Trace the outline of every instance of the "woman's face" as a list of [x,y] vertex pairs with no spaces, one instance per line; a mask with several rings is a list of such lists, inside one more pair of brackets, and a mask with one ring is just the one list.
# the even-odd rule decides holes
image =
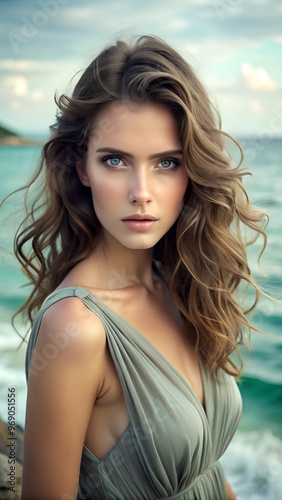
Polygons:
[[115,102],[103,108],[96,119],[89,142],[86,161],[76,167],[82,184],[91,188],[95,212],[102,226],[104,236],[109,245],[114,239],[127,248],[134,249],[150,249],[159,241],[175,222],[181,211],[183,198],[188,182],[188,176],[183,164],[182,147],[178,136],[175,118],[165,106],[152,104],[138,105],[128,102],[119,103]]

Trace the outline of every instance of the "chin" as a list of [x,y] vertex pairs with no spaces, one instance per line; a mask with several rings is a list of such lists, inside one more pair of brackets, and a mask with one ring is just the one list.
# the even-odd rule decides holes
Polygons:
[[110,248],[115,249],[117,245],[126,249],[131,250],[150,250],[161,240],[164,235],[162,234],[155,235],[136,233],[129,235],[120,235],[111,233],[107,231],[105,238]]
[[149,238],[151,239],[145,238],[144,237],[143,241],[139,238],[134,238],[130,241],[131,240],[123,241],[119,240],[119,243],[124,247],[128,249],[135,250],[147,250],[151,249],[158,243],[159,239],[153,238],[155,239]]
[[154,247],[156,243],[150,244],[143,244],[133,243],[131,244],[121,244],[126,248],[132,250],[148,250]]

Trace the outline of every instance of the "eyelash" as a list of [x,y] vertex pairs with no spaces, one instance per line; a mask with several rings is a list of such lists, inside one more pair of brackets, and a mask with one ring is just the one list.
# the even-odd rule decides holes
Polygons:
[[[116,159],[120,160],[124,163],[126,162],[120,157],[116,155],[110,155],[112,156],[107,156],[101,159],[101,162],[107,167],[114,170],[121,166],[123,167],[125,165],[111,165],[105,162],[109,161],[107,160]],[[164,161],[168,162],[167,161],[174,163],[174,166],[171,166],[167,168],[163,167],[160,167],[160,169],[165,170],[175,170],[180,166],[180,162],[178,159],[174,158],[164,158],[157,163],[159,164]]]
[[114,169],[118,168],[121,165],[112,165],[105,163],[109,160],[113,159],[117,159],[123,161],[121,157],[114,155],[110,156],[108,156],[101,159],[101,162],[107,166],[108,167]]
[[177,159],[167,158],[161,159],[159,163],[166,161],[168,161],[174,163],[174,166],[168,167],[170,168],[165,168],[163,167],[164,170],[173,170],[177,169],[180,165],[180,161]]

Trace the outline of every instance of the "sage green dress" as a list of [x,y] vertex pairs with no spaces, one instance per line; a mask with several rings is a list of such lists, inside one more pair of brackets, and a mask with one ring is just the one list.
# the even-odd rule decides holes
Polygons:
[[[242,405],[239,391],[233,378],[222,371],[221,382],[201,364],[205,403],[205,410],[191,388],[180,374],[161,354],[150,342],[147,338],[90,292],[81,287],[69,287],[54,292],[46,299],[35,319],[28,345],[26,360],[26,368],[27,372],[43,314],[54,303],[67,297],[75,296],[100,319],[105,329],[109,349],[121,383],[130,419],[130,423],[114,447],[101,461],[85,446],[83,446],[78,494],[78,499],[145,500],[163,499],[194,500],[226,500],[226,493],[222,468],[218,460],[226,449],[237,427],[240,417]],[[39,365],[38,369],[44,369],[44,361]],[[55,351],[60,348],[53,345]]]

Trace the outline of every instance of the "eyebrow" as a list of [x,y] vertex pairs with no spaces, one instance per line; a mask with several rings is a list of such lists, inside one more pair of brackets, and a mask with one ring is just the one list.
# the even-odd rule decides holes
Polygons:
[[[124,156],[126,156],[133,159],[135,157],[130,153],[114,148],[106,147],[102,148],[96,149],[96,153],[102,152],[107,153],[120,154]],[[177,149],[175,150],[170,150],[154,154],[149,156],[149,159],[154,159],[159,158],[165,156],[178,155],[182,155],[184,151]]]

